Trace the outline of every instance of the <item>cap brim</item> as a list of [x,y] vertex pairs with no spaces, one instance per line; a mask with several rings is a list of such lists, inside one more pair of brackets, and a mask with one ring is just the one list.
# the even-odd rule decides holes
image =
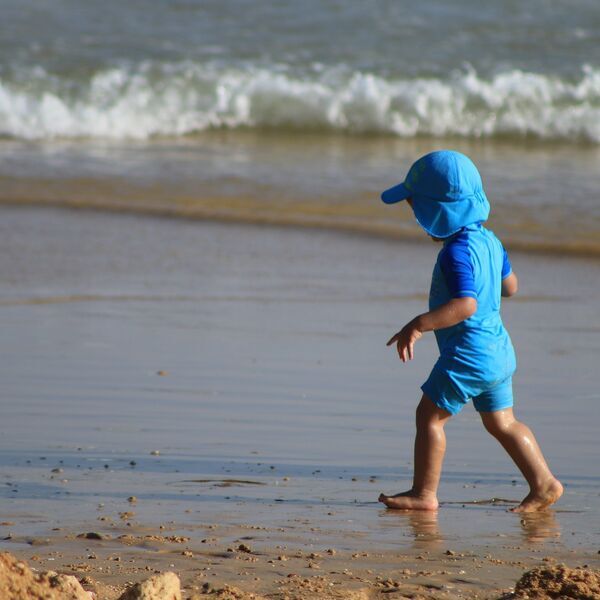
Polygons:
[[399,184],[386,190],[381,194],[381,198],[383,202],[387,204],[391,204],[399,202],[408,198],[411,194],[405,186],[403,182]]

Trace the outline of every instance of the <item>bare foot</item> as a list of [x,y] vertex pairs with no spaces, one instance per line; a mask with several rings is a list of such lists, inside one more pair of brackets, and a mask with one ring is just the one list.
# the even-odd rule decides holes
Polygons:
[[563,494],[563,485],[556,479],[551,479],[548,483],[538,490],[532,491],[524,498],[520,505],[512,509],[511,512],[522,513],[540,511],[555,503]]
[[395,509],[412,510],[420,510],[435,511],[438,507],[438,499],[434,496],[425,496],[419,495],[410,490],[409,491],[390,496],[381,493],[378,500],[383,503],[389,508]]

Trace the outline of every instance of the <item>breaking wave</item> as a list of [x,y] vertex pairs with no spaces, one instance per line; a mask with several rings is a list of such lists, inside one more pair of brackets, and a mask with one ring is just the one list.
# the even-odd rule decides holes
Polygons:
[[562,140],[600,143],[600,70],[587,65],[568,82],[556,76],[510,69],[486,79],[471,69],[451,74],[445,79],[429,77],[394,79],[342,67],[325,67],[317,65],[303,74],[295,74],[284,65],[261,66],[249,65],[235,67],[189,62],[162,64],[149,61],[136,65],[120,65],[100,71],[78,80],[51,74],[39,67],[0,76],[0,136],[31,140],[62,138],[145,139],[159,136],[183,136],[215,128],[263,128],[385,134],[402,136],[529,137],[544,140]]

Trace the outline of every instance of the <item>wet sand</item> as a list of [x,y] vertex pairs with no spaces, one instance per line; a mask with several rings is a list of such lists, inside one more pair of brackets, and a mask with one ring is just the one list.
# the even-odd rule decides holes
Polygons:
[[354,136],[307,132],[216,130],[186,139],[154,139],[150,142],[106,140],[26,142],[6,139],[0,145],[0,204],[33,205],[101,209],[106,211],[289,226],[306,226],[365,233],[399,239],[421,239],[410,212],[392,209],[379,201],[379,191],[403,178],[415,158],[437,147],[453,148],[471,156],[480,169],[493,209],[489,223],[513,249],[546,251],[551,249],[561,254],[600,256],[600,215],[596,191],[600,185],[600,148],[588,145],[543,143],[516,139],[490,140],[455,138],[403,138],[366,135]]
[[[63,530],[44,538],[15,539],[9,549],[37,570],[50,569],[77,576],[86,588],[95,591],[100,598],[115,599],[132,582],[141,581],[156,573],[174,570],[181,579],[185,598],[233,586],[245,593],[276,598],[406,598],[498,598],[511,592],[524,571],[537,566],[548,567],[564,562],[573,565],[593,566],[585,553],[552,551],[542,543],[512,545],[503,540],[489,547],[475,545],[462,549],[436,538],[436,519],[434,515],[420,514],[403,515],[404,524],[413,529],[418,538],[415,548],[402,551],[384,549],[352,539],[352,535],[329,529],[317,518],[310,522],[314,543],[306,546],[290,528],[272,528],[254,524],[250,521],[233,526],[219,522],[194,525],[169,522],[159,528],[142,525],[132,517],[128,520],[115,514],[93,531]],[[526,518],[541,528],[545,527],[538,515]],[[23,549],[23,542],[29,543],[29,548]],[[349,541],[353,548],[346,549]]]
[[[437,516],[386,511],[376,501],[379,491],[396,492],[409,486],[414,413],[419,387],[436,356],[432,336],[419,343],[415,362],[402,366],[384,344],[390,334],[423,308],[437,246],[323,231],[229,225],[85,212],[3,207],[0,225],[0,260],[5,281],[0,294],[2,405],[0,452],[1,547],[42,570],[51,568],[98,580],[103,597],[116,597],[127,581],[139,581],[155,570],[179,572],[187,594],[228,584],[270,597],[351,597],[347,589],[367,597],[497,597],[511,588],[525,568],[558,562],[598,567],[597,389],[595,371],[600,323],[595,304],[600,284],[598,261],[513,254],[513,263],[521,279],[521,296],[505,304],[504,315],[519,355],[515,412],[533,427],[550,464],[567,488],[556,509],[537,515],[513,515],[506,510],[526,494],[524,482],[469,408],[448,427],[448,448]],[[98,532],[106,539],[78,538],[78,534]]]

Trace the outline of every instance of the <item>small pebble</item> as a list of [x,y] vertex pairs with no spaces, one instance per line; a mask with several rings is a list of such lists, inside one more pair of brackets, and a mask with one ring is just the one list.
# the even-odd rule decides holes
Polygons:
[[83,533],[78,535],[77,537],[80,538],[92,540],[101,540],[108,539],[108,536],[105,535],[97,532],[86,532],[88,533]]

